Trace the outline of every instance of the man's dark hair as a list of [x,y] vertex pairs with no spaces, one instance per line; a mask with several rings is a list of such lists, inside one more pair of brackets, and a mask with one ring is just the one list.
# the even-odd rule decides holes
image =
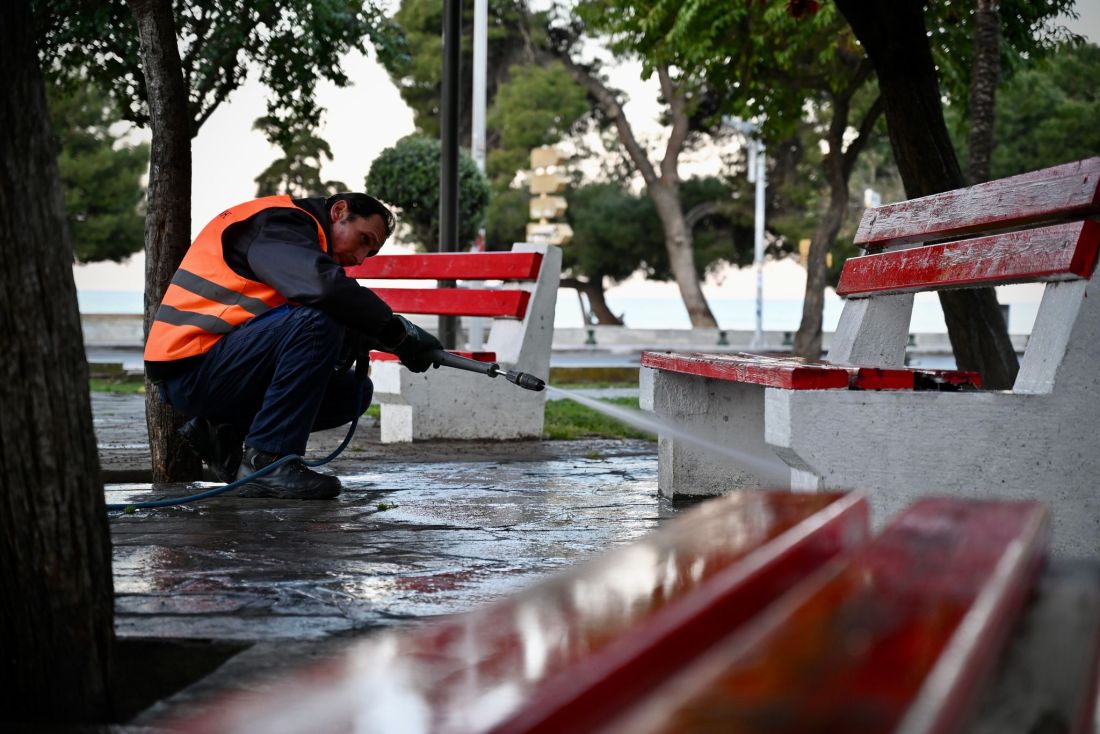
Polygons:
[[329,197],[326,202],[326,210],[330,209],[338,201],[347,201],[350,214],[365,217],[378,214],[384,223],[387,239],[391,236],[396,225],[396,218],[389,208],[376,198],[362,193],[344,193]]

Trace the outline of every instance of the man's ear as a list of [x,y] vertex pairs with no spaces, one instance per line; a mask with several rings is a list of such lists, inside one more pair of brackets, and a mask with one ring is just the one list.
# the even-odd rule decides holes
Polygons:
[[330,221],[333,223],[340,221],[346,214],[348,210],[348,204],[346,200],[339,200],[334,203],[330,209]]

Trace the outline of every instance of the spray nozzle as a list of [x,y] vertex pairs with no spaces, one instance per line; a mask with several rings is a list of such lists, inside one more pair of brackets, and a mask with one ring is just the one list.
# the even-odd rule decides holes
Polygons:
[[510,370],[503,374],[508,381],[522,388],[533,391],[541,391],[545,389],[545,382],[539,378],[528,373]]

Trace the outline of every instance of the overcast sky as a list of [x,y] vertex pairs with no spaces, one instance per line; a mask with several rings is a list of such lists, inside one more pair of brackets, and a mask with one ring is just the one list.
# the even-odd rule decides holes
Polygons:
[[[352,190],[361,190],[371,162],[382,150],[413,131],[412,114],[380,65],[356,52],[345,60],[345,72],[356,84],[343,90],[323,83],[317,92],[321,105],[328,110],[321,134],[331,145],[335,159],[323,168],[325,178],[343,181]],[[196,234],[209,220],[226,207],[255,197],[255,177],[279,154],[260,133],[251,129],[254,120],[265,113],[265,90],[253,77],[222,104],[204,125],[192,146],[193,166],[192,235]],[[656,84],[640,82],[638,65],[626,65],[611,74],[611,84],[625,90],[631,99],[625,110],[643,138],[660,136]],[[78,290],[143,290],[144,259],[139,253],[124,264],[102,263],[74,267]],[[1078,0],[1079,20],[1068,25],[1094,42],[1100,42],[1100,0]]]

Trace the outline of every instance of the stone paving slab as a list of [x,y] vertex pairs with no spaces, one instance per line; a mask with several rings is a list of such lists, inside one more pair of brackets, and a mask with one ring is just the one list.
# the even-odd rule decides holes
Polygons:
[[[554,570],[646,532],[675,510],[656,497],[656,443],[641,441],[438,442],[397,445],[380,445],[377,426],[367,419],[346,452],[324,470],[340,475],[345,492],[332,503],[219,497],[192,505],[112,516],[117,630],[120,637],[258,641],[323,639],[462,611],[525,586]],[[104,475],[118,477],[149,459],[144,434],[143,396],[92,395]],[[107,502],[120,503],[187,494],[212,485],[159,485],[107,481]],[[344,438],[343,428],[314,435],[309,454],[323,456]]]

